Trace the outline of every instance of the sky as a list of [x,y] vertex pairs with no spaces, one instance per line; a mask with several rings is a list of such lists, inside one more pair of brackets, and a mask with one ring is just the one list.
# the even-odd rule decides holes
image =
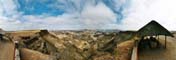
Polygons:
[[12,30],[29,30],[38,29],[59,30],[69,30],[90,29],[110,29],[129,30],[137,30],[152,20],[156,20],[158,22],[163,26],[169,30],[176,30],[176,4],[176,0],[0,0],[0,28],[11,31]]

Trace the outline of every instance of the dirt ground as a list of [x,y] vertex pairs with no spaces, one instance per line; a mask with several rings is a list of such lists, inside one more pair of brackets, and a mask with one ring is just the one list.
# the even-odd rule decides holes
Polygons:
[[[171,37],[167,37],[167,43],[166,48],[165,50],[164,45],[162,48],[156,49],[151,49],[153,50],[149,49],[150,50],[147,49],[141,52],[139,52],[139,60],[176,60],[176,37]],[[165,39],[164,41],[165,37],[164,36],[160,36],[160,40],[159,40],[162,44],[163,46],[164,44]],[[176,34],[174,35],[175,36],[176,36]]]
[[[117,48],[116,51],[118,51],[113,53],[118,53],[117,54],[117,55],[116,58],[117,56],[116,60],[130,60],[132,48],[134,44],[134,41],[132,40],[128,40],[130,41],[126,41],[122,43],[121,42],[118,46],[117,44]],[[116,54],[115,54],[115,55],[116,55]]]
[[2,42],[1,40],[0,45],[0,60],[13,60],[14,56],[14,44],[10,42]]

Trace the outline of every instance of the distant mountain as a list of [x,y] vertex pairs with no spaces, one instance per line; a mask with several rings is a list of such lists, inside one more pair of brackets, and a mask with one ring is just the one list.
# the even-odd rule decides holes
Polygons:
[[51,30],[49,31],[55,32],[68,31],[77,32],[90,31],[105,32],[120,32],[122,30],[114,29],[82,29],[80,30]]

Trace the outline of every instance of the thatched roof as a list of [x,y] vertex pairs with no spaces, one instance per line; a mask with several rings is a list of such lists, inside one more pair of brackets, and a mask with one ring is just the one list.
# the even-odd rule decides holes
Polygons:
[[153,20],[146,25],[137,31],[137,34],[140,36],[150,36],[161,35],[172,36],[173,38],[173,35],[165,28],[155,21]]

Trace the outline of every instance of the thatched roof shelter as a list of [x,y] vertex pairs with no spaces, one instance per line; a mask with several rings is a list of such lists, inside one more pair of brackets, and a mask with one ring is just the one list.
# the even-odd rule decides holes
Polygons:
[[140,36],[154,36],[159,35],[172,36],[173,38],[173,36],[168,30],[158,23],[155,21],[153,20],[146,25],[137,31],[137,34]]
[[166,36],[169,36],[174,37],[168,30],[158,23],[155,21],[153,20],[146,25],[137,31],[137,35],[141,37],[148,36],[158,36],[159,39],[159,36],[157,35],[165,35],[165,49],[166,47],[166,40],[167,40]]

